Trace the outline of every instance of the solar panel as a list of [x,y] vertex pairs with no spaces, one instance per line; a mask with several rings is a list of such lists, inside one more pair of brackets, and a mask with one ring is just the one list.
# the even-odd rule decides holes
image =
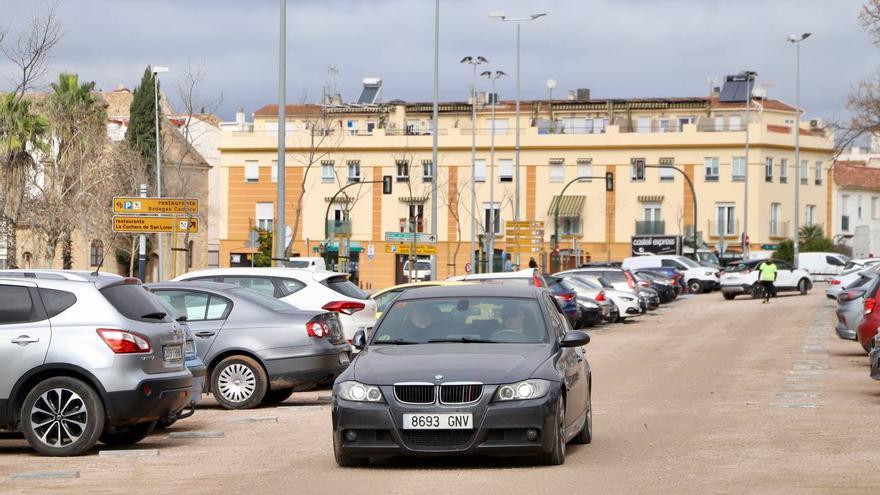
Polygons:
[[749,81],[744,78],[736,76],[727,76],[718,99],[722,102],[744,102],[748,100],[749,88],[754,86],[754,81]]
[[379,86],[365,86],[357,102],[359,104],[374,104],[377,96],[379,92],[380,88]]

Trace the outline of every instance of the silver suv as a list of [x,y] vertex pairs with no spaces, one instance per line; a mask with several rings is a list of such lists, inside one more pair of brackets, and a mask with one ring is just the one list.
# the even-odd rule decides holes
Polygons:
[[136,443],[150,433],[158,420],[184,407],[193,382],[192,374],[184,367],[184,334],[178,323],[166,315],[165,310],[143,290],[138,280],[107,274],[44,270],[0,270],[0,429],[23,432],[30,445],[41,454],[55,456],[79,455],[92,448],[98,440],[111,446]]

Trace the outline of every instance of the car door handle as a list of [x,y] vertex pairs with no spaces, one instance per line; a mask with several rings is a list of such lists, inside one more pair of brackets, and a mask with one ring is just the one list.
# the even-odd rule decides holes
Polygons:
[[203,331],[195,333],[196,336],[204,338],[207,338],[215,335],[216,332],[210,331]]
[[31,337],[27,335],[21,335],[11,340],[11,343],[20,345],[24,346],[33,343],[39,342],[40,339],[37,337]]

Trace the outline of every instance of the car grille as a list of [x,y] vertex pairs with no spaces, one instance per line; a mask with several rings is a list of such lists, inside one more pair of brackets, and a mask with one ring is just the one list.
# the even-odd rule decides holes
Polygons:
[[473,434],[473,430],[403,430],[402,435],[408,445],[422,447],[444,447],[448,448],[463,447],[470,443]]
[[483,390],[482,384],[445,384],[440,386],[440,402],[444,404],[464,404],[478,401],[481,397]]
[[431,404],[435,402],[435,386],[431,384],[402,384],[394,386],[394,390],[395,398],[400,402],[414,404]]

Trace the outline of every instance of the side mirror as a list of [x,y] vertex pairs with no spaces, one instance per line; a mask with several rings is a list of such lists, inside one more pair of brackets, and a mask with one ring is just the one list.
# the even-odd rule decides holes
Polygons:
[[356,349],[361,350],[366,346],[366,333],[362,330],[358,330],[354,335],[352,339],[352,344]]
[[560,343],[561,347],[580,347],[588,344],[591,340],[589,335],[585,332],[578,330],[572,330],[567,332],[563,338]]

